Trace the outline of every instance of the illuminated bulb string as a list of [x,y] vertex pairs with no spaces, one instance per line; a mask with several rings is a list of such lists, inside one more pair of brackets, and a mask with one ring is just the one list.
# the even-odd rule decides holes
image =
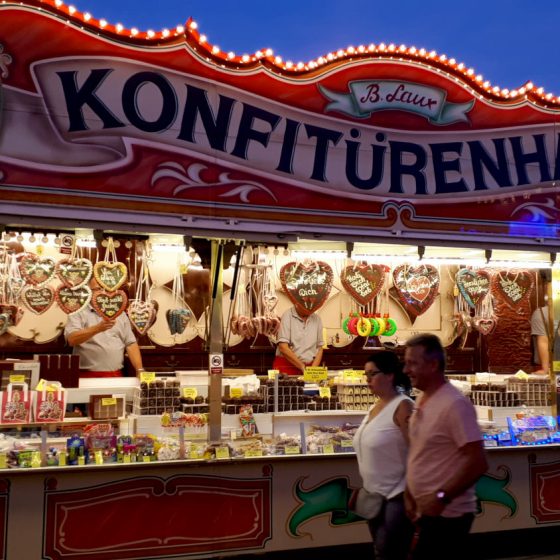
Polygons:
[[262,50],[252,55],[239,56],[232,52],[224,52],[216,45],[210,44],[206,36],[198,33],[198,24],[193,19],[189,20],[186,27],[178,25],[173,32],[168,29],[164,29],[158,32],[152,30],[140,31],[136,28],[127,29],[120,23],[113,26],[104,19],[97,20],[88,12],[81,13],[72,5],[65,5],[62,0],[41,0],[41,4],[49,6],[65,15],[67,14],[79,22],[81,21],[104,32],[150,42],[177,37],[185,34],[196,43],[197,47],[217,59],[241,66],[270,63],[279,69],[294,74],[311,72],[326,64],[341,60],[347,60],[357,56],[361,57],[375,55],[386,57],[387,53],[399,55],[399,60],[410,60],[432,68],[435,62],[445,73],[449,69],[451,77],[467,78],[475,88],[489,96],[509,102],[517,102],[529,100],[555,106],[560,105],[560,97],[549,93],[545,93],[544,88],[536,86],[530,81],[520,88],[511,90],[497,86],[493,86],[472,68],[466,68],[465,64],[433,50],[428,52],[423,48],[418,49],[414,46],[398,45],[381,43],[377,46],[371,43],[367,48],[363,45],[357,47],[351,46],[320,57],[307,63],[290,61],[284,62],[281,56],[274,57],[271,49]]

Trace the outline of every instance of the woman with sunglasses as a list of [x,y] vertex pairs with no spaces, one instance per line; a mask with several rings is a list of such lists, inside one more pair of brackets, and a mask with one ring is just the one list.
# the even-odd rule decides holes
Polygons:
[[366,492],[382,494],[384,500],[379,514],[367,522],[373,539],[376,560],[403,560],[407,558],[414,531],[413,525],[406,515],[404,503],[405,475],[408,447],[408,423],[413,407],[413,402],[405,393],[411,389],[409,378],[402,372],[402,366],[396,354],[389,351],[380,351],[368,357],[365,367],[365,373],[370,391],[379,398],[366,415],[354,438],[354,446],[357,455],[359,470]]

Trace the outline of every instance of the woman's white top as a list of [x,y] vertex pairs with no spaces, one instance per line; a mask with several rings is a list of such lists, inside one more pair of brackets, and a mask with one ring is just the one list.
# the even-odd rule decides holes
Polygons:
[[405,478],[408,447],[400,428],[394,423],[394,414],[400,404],[403,400],[410,400],[407,396],[398,395],[384,407],[376,417],[369,421],[369,411],[355,434],[353,442],[358,461],[359,471],[362,478],[364,488],[368,491],[380,493],[387,498],[391,498],[404,491],[406,484]]

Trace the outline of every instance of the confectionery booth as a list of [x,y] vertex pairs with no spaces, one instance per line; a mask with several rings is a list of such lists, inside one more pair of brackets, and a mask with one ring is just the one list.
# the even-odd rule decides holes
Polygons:
[[[204,558],[369,542],[366,524],[347,507],[352,492],[361,486],[351,436],[373,402],[362,371],[367,356],[387,347],[402,355],[407,338],[422,331],[438,334],[447,349],[447,377],[474,402],[491,465],[476,487],[480,507],[472,531],[476,534],[532,530],[534,535],[560,524],[556,375],[560,368],[551,349],[549,373],[535,365],[531,320],[536,312],[552,334],[558,305],[560,99],[531,82],[507,91],[465,64],[439,53],[405,45],[373,44],[348,47],[304,63],[286,61],[267,49],[249,55],[223,51],[200,32],[195,21],[160,31],[129,29],[54,0],[0,3],[0,557],[66,559]],[[105,320],[127,314],[142,353],[143,369],[136,372],[127,358],[122,378],[86,378],[63,333],[67,319],[90,306]],[[317,312],[323,323],[323,360],[300,376],[283,377],[272,367],[281,315],[292,306]],[[100,289],[88,287],[93,276]]]

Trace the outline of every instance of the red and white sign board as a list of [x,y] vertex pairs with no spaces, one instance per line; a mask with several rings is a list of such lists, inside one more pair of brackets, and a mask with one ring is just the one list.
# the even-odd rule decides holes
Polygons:
[[26,0],[21,3],[0,5],[0,184],[1,197],[11,203],[68,204],[83,207],[116,209],[239,220],[243,223],[316,224],[353,232],[416,232],[421,235],[513,237],[554,242],[558,237],[560,161],[560,100],[528,84],[513,91],[499,90],[456,61],[412,48],[377,45],[350,48],[298,66],[281,63],[265,51],[242,57],[226,54],[201,39],[193,22],[172,31],[143,33],[98,21],[59,2]]

